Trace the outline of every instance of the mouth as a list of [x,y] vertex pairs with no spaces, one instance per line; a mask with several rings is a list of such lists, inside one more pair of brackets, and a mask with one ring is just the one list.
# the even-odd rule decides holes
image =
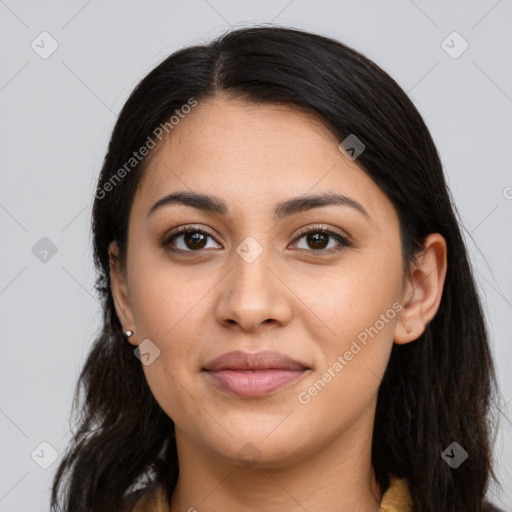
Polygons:
[[223,355],[210,362],[203,368],[203,372],[211,384],[223,391],[245,398],[254,398],[264,396],[290,385],[311,370],[308,366],[276,352],[268,351],[263,351],[255,353],[250,353],[239,351],[235,351]]

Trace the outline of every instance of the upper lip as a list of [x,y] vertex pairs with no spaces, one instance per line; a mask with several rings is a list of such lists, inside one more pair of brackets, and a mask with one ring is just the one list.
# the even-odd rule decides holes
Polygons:
[[305,365],[289,357],[274,351],[266,350],[253,353],[245,352],[237,350],[226,353],[208,362],[203,369],[207,371],[236,370],[256,370],[275,369],[298,370],[309,369]]

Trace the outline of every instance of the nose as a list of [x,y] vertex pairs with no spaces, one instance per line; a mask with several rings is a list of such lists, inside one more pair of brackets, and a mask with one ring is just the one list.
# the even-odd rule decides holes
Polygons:
[[[216,309],[217,321],[223,325],[232,328],[236,326],[244,331],[251,331],[257,329],[260,324],[276,323],[281,326],[290,322],[292,315],[292,309],[291,302],[293,295],[282,278],[278,276],[278,262],[272,261],[270,248],[261,246],[261,254],[254,259],[249,256],[247,252],[233,252],[232,266],[217,288],[219,293]],[[256,250],[253,244],[251,251]]]

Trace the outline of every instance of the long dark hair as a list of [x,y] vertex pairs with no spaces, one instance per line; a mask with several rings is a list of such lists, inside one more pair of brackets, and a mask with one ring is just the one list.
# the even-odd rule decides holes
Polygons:
[[[115,126],[98,182],[92,220],[94,258],[98,274],[96,287],[103,300],[103,325],[80,374],[72,409],[78,426],[53,481],[51,505],[54,511],[61,503],[68,512],[110,512],[119,508],[128,492],[140,487],[150,488],[163,482],[170,496],[179,474],[173,423],[153,397],[132,347],[126,340],[115,311],[110,288],[108,246],[115,239],[119,244],[121,262],[125,263],[128,216],[138,182],[155,150],[133,163],[133,151],[161,138],[158,126],[166,125],[172,137],[171,117],[185,105],[220,93],[254,102],[285,104],[319,116],[341,142],[352,133],[366,145],[356,162],[387,195],[399,214],[404,263],[411,262],[428,233],[439,232],[448,244],[448,267],[440,308],[419,339],[404,345],[394,344],[390,360],[379,390],[372,448],[372,462],[379,484],[387,489],[390,474],[408,478],[416,512],[481,512],[490,476],[498,481],[492,467],[492,438],[495,426],[490,418],[497,387],[484,316],[456,214],[435,145],[419,112],[398,84],[371,60],[336,40],[303,31],[275,26],[257,26],[230,31],[208,44],[187,47],[169,56],[139,83],[123,107]],[[459,443],[469,455],[461,466],[453,470],[440,455],[453,442]]]

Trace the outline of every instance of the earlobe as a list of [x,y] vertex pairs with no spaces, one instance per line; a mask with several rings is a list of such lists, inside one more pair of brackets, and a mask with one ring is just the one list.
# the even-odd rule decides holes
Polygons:
[[423,249],[412,262],[403,297],[403,307],[398,318],[394,335],[394,341],[398,344],[404,344],[415,340],[421,336],[425,330],[426,325],[432,320],[437,312],[441,301],[447,270],[447,246],[446,241],[440,233],[431,233],[424,240]]
[[[113,241],[109,246],[110,279],[111,287],[111,291],[113,298],[114,304],[118,318],[124,331],[134,331],[134,321],[130,301],[126,277],[126,273],[121,267],[119,256],[119,250],[117,242]],[[135,340],[129,340],[130,343],[135,344]]]

